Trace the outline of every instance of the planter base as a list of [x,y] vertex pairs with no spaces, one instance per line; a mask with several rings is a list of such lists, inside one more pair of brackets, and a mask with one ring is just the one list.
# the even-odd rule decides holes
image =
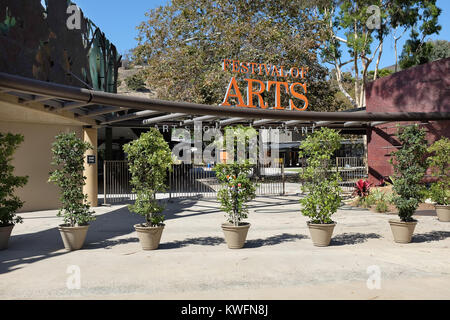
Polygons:
[[413,233],[417,223],[417,221],[409,222],[405,222],[397,220],[389,220],[389,224],[390,224],[394,239],[395,243],[410,243],[412,238]]
[[14,227],[14,225],[9,225],[11,226],[1,227],[0,228],[0,250],[3,250],[8,248],[8,244],[11,233]]
[[436,212],[438,217],[438,220],[442,222],[450,222],[450,205],[435,205]]
[[60,225],[58,228],[60,232],[64,245],[65,249],[69,251],[79,250],[83,247],[89,226],[89,225],[84,226],[70,227],[66,225]]
[[145,227],[139,224],[135,224],[134,227],[136,231],[143,250],[154,250],[158,248],[160,243],[160,241],[164,227],[164,225],[156,227]]
[[245,244],[246,238],[250,227],[250,223],[242,223],[237,226],[227,223],[222,224],[222,228],[228,248],[233,249],[238,249],[242,248]]
[[310,222],[307,223],[314,246],[324,247],[329,246],[334,229],[336,225],[336,223],[328,224],[317,224],[309,223]]

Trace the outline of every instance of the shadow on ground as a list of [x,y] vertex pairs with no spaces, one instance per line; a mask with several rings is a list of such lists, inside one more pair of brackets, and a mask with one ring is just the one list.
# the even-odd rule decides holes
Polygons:
[[[160,244],[159,249],[173,249],[182,248],[191,245],[214,246],[225,244],[224,238],[220,237],[200,237],[198,238],[190,238],[180,241],[174,241]],[[307,236],[295,234],[288,234],[284,233],[279,235],[269,237],[265,239],[259,239],[247,240],[243,248],[255,248],[265,246],[271,246],[280,244],[286,242],[292,242],[298,240],[305,239],[309,238]]]
[[179,240],[170,242],[162,243],[159,245],[159,249],[173,249],[182,248],[191,245],[213,246],[216,246],[225,243],[224,239],[220,237],[199,237],[197,238],[189,238],[184,240],[178,241]]
[[434,231],[430,232],[421,234],[413,234],[412,241],[414,243],[430,242],[435,241],[445,240],[446,238],[450,238],[450,232],[446,231]]
[[[49,229],[36,232],[18,235],[14,235],[14,230],[9,242],[9,248],[0,252],[0,274],[9,272],[20,269],[28,264],[65,254],[70,254],[70,252],[65,251],[61,237],[57,226]],[[133,242],[138,242],[138,238],[133,235],[135,231],[133,225],[144,222],[144,218],[134,213],[130,213],[127,207],[120,208],[97,216],[96,221],[92,222],[89,229],[83,250],[89,250],[103,248],[109,249],[113,246]],[[196,204],[198,200],[183,200],[168,206],[166,213],[166,219],[183,218],[185,215],[177,216],[178,213],[187,211]],[[204,214],[214,212],[219,209],[212,207],[207,210],[190,214]],[[130,237],[125,239],[114,239],[115,238],[130,235]],[[23,223],[27,223],[27,218],[25,218]],[[30,217],[31,220],[37,217]]]
[[278,235],[272,236],[265,239],[255,239],[246,241],[244,248],[255,248],[265,246],[271,246],[280,244],[286,242],[293,242],[298,240],[307,239],[308,239],[308,237],[304,235],[298,234],[288,234],[284,233]]
[[369,239],[378,239],[382,238],[379,234],[371,233],[366,234],[360,233],[344,233],[336,236],[331,239],[331,241],[330,245],[335,246],[352,245],[366,242]]

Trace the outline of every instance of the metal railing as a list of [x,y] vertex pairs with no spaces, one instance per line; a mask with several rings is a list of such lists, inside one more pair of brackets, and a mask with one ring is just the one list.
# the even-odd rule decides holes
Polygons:
[[[175,164],[167,175],[167,181],[168,189],[164,192],[156,194],[157,199],[188,198],[198,197],[211,198],[215,198],[220,187],[212,166],[207,165]],[[104,161],[103,180],[103,204],[120,203],[134,201],[136,197],[132,190],[130,175],[127,161]],[[256,195],[281,195],[285,194],[285,175],[283,163],[276,166],[258,164],[253,167],[251,173],[251,180],[257,183]]]

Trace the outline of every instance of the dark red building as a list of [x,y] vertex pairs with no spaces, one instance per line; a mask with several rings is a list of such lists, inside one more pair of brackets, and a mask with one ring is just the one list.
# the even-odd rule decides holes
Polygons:
[[[447,58],[405,70],[369,83],[366,88],[366,112],[450,112],[450,58]],[[396,150],[399,143],[396,137],[396,122],[390,122],[367,129],[369,176],[369,180],[376,184],[393,173],[393,169],[389,162],[390,153]],[[427,139],[430,144],[442,136],[450,137],[450,120],[440,121],[418,122],[427,132]]]

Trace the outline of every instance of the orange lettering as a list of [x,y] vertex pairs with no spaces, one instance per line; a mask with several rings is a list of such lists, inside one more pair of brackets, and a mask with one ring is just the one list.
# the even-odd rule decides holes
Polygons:
[[289,100],[289,104],[291,108],[291,110],[297,110],[302,111],[307,109],[308,105],[308,100],[306,96],[295,91],[294,89],[296,85],[302,86],[301,87],[304,89],[305,95],[307,92],[306,84],[298,83],[293,83],[290,87],[290,91],[293,96],[299,99],[304,101],[305,103],[303,108],[299,108],[295,106],[295,105],[291,99]]
[[[247,106],[250,107],[256,107],[253,103],[253,96],[256,95],[258,99],[258,103],[261,108],[265,109],[269,106],[268,105],[264,103],[263,97],[261,95],[265,90],[265,85],[263,81],[252,79],[244,79],[248,82],[247,95]],[[260,90],[258,91],[253,91],[253,83],[259,83],[260,85]]]
[[226,71],[226,69],[229,64],[230,60],[228,59],[224,59],[223,62],[223,71]]
[[249,70],[247,65],[248,65],[247,63],[243,62],[242,64],[241,62],[241,67],[240,72],[243,73],[248,73]]
[[259,74],[259,75],[263,75],[262,68],[263,65],[267,76],[270,76],[270,68],[268,69],[266,65],[267,64],[260,64],[259,69],[260,69]]
[[[232,77],[228,86],[224,100],[221,106],[230,106],[230,104],[228,101],[230,97],[237,98],[238,102],[237,106],[240,107],[246,107],[243,100],[242,95],[237,84],[236,78]],[[231,89],[234,89],[235,93],[236,94],[230,94]]]
[[285,108],[281,106],[281,88],[282,84],[286,89],[286,93],[288,93],[288,84],[287,82],[269,81],[268,82],[268,87],[267,89],[269,92],[272,85],[273,84],[275,84],[276,88],[275,95],[275,108],[273,109],[285,109]]

